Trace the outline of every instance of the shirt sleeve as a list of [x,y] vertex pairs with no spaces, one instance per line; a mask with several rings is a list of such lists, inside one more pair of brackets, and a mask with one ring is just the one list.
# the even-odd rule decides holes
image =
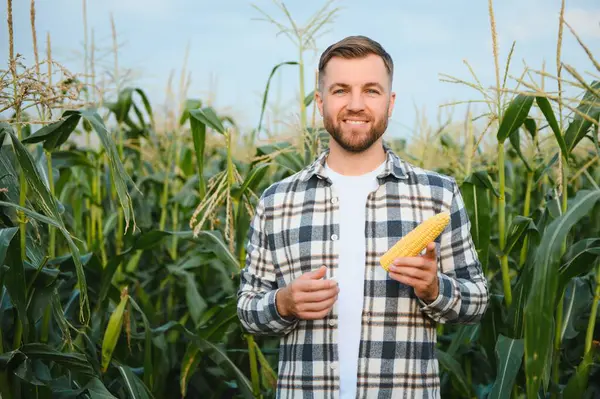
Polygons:
[[240,284],[237,297],[237,313],[243,327],[249,332],[256,335],[282,335],[291,331],[298,324],[298,319],[292,317],[288,318],[282,317],[277,310],[276,301],[276,295],[279,289],[277,282],[268,241],[268,234],[266,230],[266,222],[264,200],[264,196],[260,198],[249,228],[245,265],[240,274]]
[[460,190],[455,180],[452,179],[453,191],[450,213],[450,222],[441,235],[438,254],[439,267],[437,272],[439,283],[439,295],[434,301],[428,304],[420,299],[421,310],[434,320],[441,323],[475,324],[481,319],[488,305],[489,296],[487,281],[483,272],[470,231],[471,225]]

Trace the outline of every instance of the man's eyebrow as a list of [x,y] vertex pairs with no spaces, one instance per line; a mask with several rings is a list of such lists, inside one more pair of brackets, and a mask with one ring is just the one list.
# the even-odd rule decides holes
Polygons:
[[376,82],[369,82],[365,84],[364,87],[372,87],[372,86],[376,87],[382,91],[384,91],[384,89],[382,85]]
[[334,83],[329,86],[329,90],[330,90],[335,87],[349,88],[350,86],[350,85],[343,83]]
[[[368,82],[363,85],[363,87],[377,87],[380,91],[385,91],[382,85],[376,82]],[[335,87],[339,87],[347,89],[351,86],[345,83],[334,83],[329,86],[329,90],[333,89]]]

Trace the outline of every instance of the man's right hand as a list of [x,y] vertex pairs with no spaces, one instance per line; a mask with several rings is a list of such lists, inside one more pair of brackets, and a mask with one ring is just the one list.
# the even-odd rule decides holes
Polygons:
[[306,273],[300,276],[287,286],[277,292],[276,303],[279,314],[284,317],[288,317],[293,316],[300,319],[311,320],[324,318],[330,311],[338,297],[339,289],[337,282],[334,280],[321,280],[325,275],[327,268],[323,266],[317,270]]

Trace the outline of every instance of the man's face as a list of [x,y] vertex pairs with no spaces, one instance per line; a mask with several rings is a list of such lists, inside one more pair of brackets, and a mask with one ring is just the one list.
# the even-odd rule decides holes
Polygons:
[[331,58],[326,67],[322,83],[321,92],[317,91],[315,96],[320,112],[324,119],[324,126],[338,145],[347,151],[356,153],[365,151],[382,136],[387,127],[388,119],[391,115],[396,94],[391,92],[390,80],[382,58],[373,54],[361,59],[345,59],[338,57]]

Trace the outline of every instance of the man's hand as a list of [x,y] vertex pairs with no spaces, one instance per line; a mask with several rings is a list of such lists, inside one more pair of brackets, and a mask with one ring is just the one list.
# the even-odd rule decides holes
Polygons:
[[287,286],[277,292],[276,301],[278,312],[284,317],[294,316],[298,318],[307,320],[312,319],[322,319],[329,313],[338,296],[339,288],[336,281],[332,280],[321,280],[325,275],[327,268],[323,266],[317,270],[306,273],[300,276]]
[[389,275],[392,279],[413,287],[416,295],[422,300],[427,303],[431,303],[438,297],[439,291],[439,281],[437,275],[437,260],[435,250],[435,243],[432,242],[427,245],[425,255],[413,257],[404,257],[395,259],[390,267]]

